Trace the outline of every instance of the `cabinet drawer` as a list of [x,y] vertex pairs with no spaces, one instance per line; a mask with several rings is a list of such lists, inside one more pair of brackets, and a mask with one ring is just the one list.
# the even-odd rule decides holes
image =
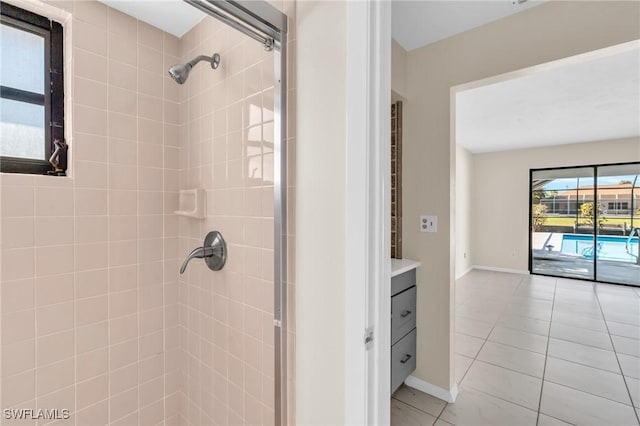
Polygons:
[[397,276],[391,277],[391,294],[392,296],[410,287],[416,285],[416,269],[412,269]]
[[416,327],[416,291],[417,287],[414,286],[403,292],[392,297],[391,306],[391,343],[394,344],[410,331]]
[[416,368],[416,328],[412,331],[394,345],[391,347],[391,393],[395,392],[404,381]]

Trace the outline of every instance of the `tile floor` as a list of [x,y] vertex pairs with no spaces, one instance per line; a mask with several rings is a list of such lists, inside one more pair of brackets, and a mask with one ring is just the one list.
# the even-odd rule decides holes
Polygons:
[[638,425],[640,414],[640,288],[591,283],[568,279],[520,275],[474,270],[456,282],[456,337],[455,371],[460,393],[454,404],[449,404],[403,385],[391,398],[391,422],[392,426],[433,425],[576,425]]

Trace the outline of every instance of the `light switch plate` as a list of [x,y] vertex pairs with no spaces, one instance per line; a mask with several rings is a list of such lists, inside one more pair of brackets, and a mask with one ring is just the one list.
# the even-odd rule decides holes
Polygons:
[[433,233],[437,233],[437,216],[433,215],[422,215],[420,218],[420,228],[421,232]]

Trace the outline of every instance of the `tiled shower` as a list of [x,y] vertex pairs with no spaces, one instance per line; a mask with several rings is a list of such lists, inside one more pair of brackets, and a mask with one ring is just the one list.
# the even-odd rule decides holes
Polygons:
[[[256,42],[208,16],[180,39],[96,1],[12,1],[14,5],[60,20],[65,25],[66,133],[70,149],[69,177],[0,174],[0,235],[1,408],[68,409],[71,417],[53,423],[73,425],[207,425],[272,424],[274,420],[274,340],[273,317],[274,256],[273,181],[273,55]],[[211,229],[221,231],[228,244],[229,258],[223,271],[211,272],[200,259],[190,263],[184,275],[179,275],[180,263]],[[180,189],[205,188],[207,197],[207,216],[203,220],[176,216]],[[216,52],[221,56],[220,68],[195,67],[185,85],[177,85],[166,73],[170,65]],[[294,300],[294,265],[291,256],[288,260],[289,314],[289,388],[293,388]],[[293,196],[295,139],[287,139],[289,193]],[[290,111],[294,111],[295,82],[294,67],[288,66]],[[289,26],[293,30],[294,3],[270,2],[289,16]],[[0,424],[49,424],[49,420],[12,420],[2,415]],[[288,241],[292,253],[295,236],[293,213],[289,207]],[[294,63],[295,33],[289,32],[289,63]],[[289,392],[289,423],[293,423],[294,401]],[[289,135],[294,135],[294,115],[289,113]]]

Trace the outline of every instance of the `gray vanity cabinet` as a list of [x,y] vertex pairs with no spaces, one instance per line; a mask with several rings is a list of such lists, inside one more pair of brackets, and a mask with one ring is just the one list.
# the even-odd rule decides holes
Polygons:
[[391,393],[393,393],[416,368],[416,270],[412,269],[401,274],[392,277],[391,281],[391,344]]

